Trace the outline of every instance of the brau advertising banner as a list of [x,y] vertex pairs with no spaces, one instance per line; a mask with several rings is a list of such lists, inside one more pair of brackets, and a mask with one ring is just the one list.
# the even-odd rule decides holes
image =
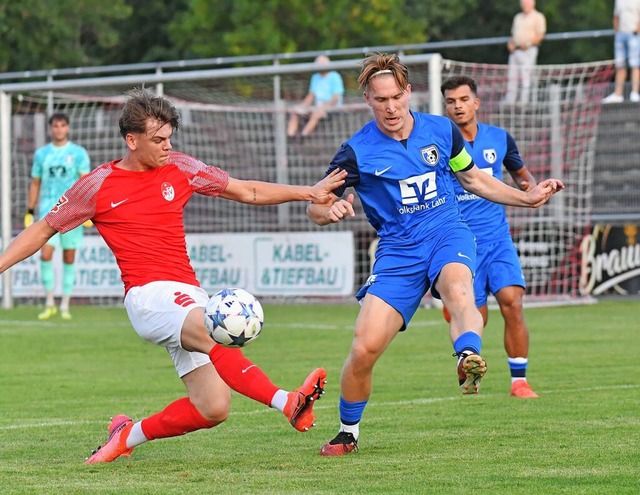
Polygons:
[[583,238],[580,248],[581,254],[581,269],[580,290],[582,294],[598,295],[611,294],[640,294],[640,231],[638,225],[632,224],[627,224],[623,226],[595,225],[591,233]]
[[[352,232],[301,232],[299,233],[195,234],[187,235],[187,250],[200,284],[210,294],[227,287],[241,287],[258,296],[265,295],[275,296],[280,295],[334,296],[352,294],[354,279],[354,242]],[[113,255],[100,236],[85,236],[82,247],[76,252],[76,282],[73,295],[78,297],[101,296],[122,297],[124,292],[120,274]],[[35,297],[45,295],[40,280],[39,255],[36,254],[12,268],[13,296],[18,297]],[[54,257],[54,268],[56,279],[56,294],[61,295],[62,266],[61,253],[55,252]]]

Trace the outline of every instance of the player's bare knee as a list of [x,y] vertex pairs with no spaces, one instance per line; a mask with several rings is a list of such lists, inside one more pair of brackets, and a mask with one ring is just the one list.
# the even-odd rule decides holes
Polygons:
[[220,400],[212,400],[198,406],[197,408],[202,416],[214,426],[223,422],[227,419],[230,411],[230,401]]
[[372,369],[380,355],[380,349],[372,346],[368,346],[363,343],[354,343],[350,353],[350,360],[355,367],[361,369]]
[[501,297],[499,301],[500,308],[502,313],[509,314],[521,314],[523,309],[523,305],[522,298],[518,296],[514,295],[512,296],[510,295],[506,297]]

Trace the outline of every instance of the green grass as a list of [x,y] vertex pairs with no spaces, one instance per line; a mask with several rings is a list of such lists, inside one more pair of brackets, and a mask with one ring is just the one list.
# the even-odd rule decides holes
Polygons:
[[279,413],[235,394],[229,419],[219,427],[181,437],[156,441],[138,447],[132,456],[106,465],[85,466],[83,460],[106,436],[108,417],[121,412],[140,420],[185,393],[165,350],[140,340],[129,324],[124,309],[74,308],[74,321],[35,322],[36,307],[24,307],[0,312],[0,493],[5,494],[410,494],[638,494],[640,489],[640,387],[637,362],[639,301],[605,301],[593,306],[526,309],[531,334],[529,381],[541,397],[536,401],[509,398],[509,380],[499,315],[492,311],[483,350],[490,367],[479,396],[460,396],[447,328],[437,310],[419,310],[408,331],[397,338],[376,366],[373,393],[361,424],[360,453],[340,458],[322,458],[318,454],[320,446],[337,432],[340,370],[350,344],[357,305],[267,306],[264,334],[245,352],[283,388],[295,389],[313,367],[324,366],[330,375],[325,397],[316,405],[317,427],[304,435],[293,430]]

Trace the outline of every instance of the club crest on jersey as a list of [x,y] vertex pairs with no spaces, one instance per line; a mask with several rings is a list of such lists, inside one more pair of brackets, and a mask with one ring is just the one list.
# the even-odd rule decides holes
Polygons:
[[423,159],[427,165],[434,166],[438,163],[439,159],[439,154],[438,150],[435,145],[430,145],[423,148],[421,148],[420,152]]
[[161,191],[163,196],[166,201],[171,201],[173,200],[175,196],[175,192],[173,187],[170,183],[164,182],[161,186]]
[[495,150],[496,149],[484,149],[483,152],[483,157],[487,163],[494,164],[497,158],[497,154]]
[[52,213],[56,213],[59,211],[60,207],[69,202],[65,195],[62,195],[54,206],[50,211]]

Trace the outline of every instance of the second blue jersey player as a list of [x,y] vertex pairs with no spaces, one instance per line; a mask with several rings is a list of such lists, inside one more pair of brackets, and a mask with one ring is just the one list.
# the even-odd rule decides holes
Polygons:
[[[455,190],[462,214],[476,238],[477,248],[477,261],[474,282],[475,303],[482,315],[485,327],[488,320],[487,300],[490,293],[495,296],[505,323],[504,343],[511,375],[511,395],[520,398],[536,398],[537,394],[530,388],[526,378],[529,344],[529,334],[523,314],[523,297],[526,285],[518,254],[512,240],[504,206],[486,200],[466,191],[458,182],[454,181]],[[523,162],[514,138],[504,129],[478,122],[476,114],[480,106],[475,79],[465,76],[453,76],[444,81],[440,88],[445,100],[446,114],[458,127],[467,143],[475,163],[481,170],[502,181],[503,165],[517,186],[525,191],[535,186],[536,181]],[[444,307],[445,319],[449,315]]]
[[339,411],[341,425],[337,436],[322,447],[320,454],[330,456],[343,455],[356,451],[359,435],[359,424],[371,392],[374,366],[394,337],[408,325],[426,291],[431,288],[433,295],[440,298],[451,313],[450,335],[458,362],[457,370],[463,395],[477,393],[479,382],[486,372],[486,362],[481,356],[482,317],[475,305],[472,280],[475,267],[475,245],[473,235],[462,219],[455,196],[453,173],[467,191],[496,202],[525,207],[539,207],[564,186],[559,180],[547,179],[526,192],[513,188],[479,170],[466,150],[462,134],[449,119],[410,111],[411,87],[407,68],[395,54],[375,54],[364,59],[358,80],[366,102],[373,111],[374,119],[343,144],[330,164],[327,173],[337,168],[346,170],[348,174],[345,185],[335,190],[332,199],[326,203],[309,205],[307,212],[311,220],[320,226],[334,223],[355,215],[353,207],[354,196],[351,192],[343,199],[346,188],[353,187],[359,196],[369,223],[375,228],[380,239],[371,276],[357,296],[361,303],[351,348],[342,370]]

